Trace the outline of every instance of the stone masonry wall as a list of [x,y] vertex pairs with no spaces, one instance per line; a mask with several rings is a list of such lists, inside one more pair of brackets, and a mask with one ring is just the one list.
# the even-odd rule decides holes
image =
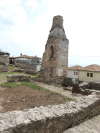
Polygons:
[[[71,127],[86,119],[86,118],[90,118],[98,114],[100,114],[100,98],[96,95],[88,95],[90,96],[86,96],[77,101],[66,102],[65,104],[55,105],[53,106],[49,105],[45,107],[41,106],[38,109],[37,107],[29,109],[26,109],[22,111],[15,111],[4,113],[0,113],[0,133],[62,133],[62,132],[70,127]],[[100,92],[99,93],[100,95]]]
[[9,63],[9,56],[1,56],[0,54],[0,62],[7,63]]
[[0,72],[8,72],[8,67],[4,66],[0,67]]
[[80,86],[80,88],[85,89],[90,89],[99,90],[100,92],[100,83],[92,82],[90,82],[86,85]]
[[37,72],[35,70],[25,69],[14,69],[11,71],[16,72],[20,72],[29,74],[36,75]]
[[25,69],[36,70],[36,66],[30,65],[31,64],[19,63],[15,63],[16,68],[17,67],[21,67],[19,68]]
[[7,76],[7,82],[13,82],[22,81],[26,81],[30,82],[31,78],[31,76],[25,75],[17,74],[15,75],[11,75]]
[[[47,42],[45,46],[45,51],[43,55],[42,66],[41,64],[42,77],[45,77],[46,81],[47,79],[56,78],[58,75],[58,77],[63,76],[63,77],[67,77],[68,60],[68,48],[69,42],[67,38],[66,37],[65,32],[63,26],[63,20],[62,16],[58,16],[60,15],[53,17],[53,22]],[[43,73],[44,72],[46,73]]]

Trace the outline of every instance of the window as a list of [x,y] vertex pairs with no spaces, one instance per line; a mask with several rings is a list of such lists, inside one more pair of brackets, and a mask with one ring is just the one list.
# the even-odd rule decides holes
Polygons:
[[78,75],[78,72],[74,72],[74,75]]
[[89,77],[89,73],[87,73],[87,77]]
[[89,77],[90,74],[90,77],[93,77],[93,73],[87,73],[87,77]]
[[76,72],[76,75],[78,75],[78,72]]
[[93,73],[90,73],[90,77],[93,77]]

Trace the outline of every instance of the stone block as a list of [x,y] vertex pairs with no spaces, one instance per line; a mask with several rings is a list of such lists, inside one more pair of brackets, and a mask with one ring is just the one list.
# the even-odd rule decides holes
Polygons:
[[18,75],[19,74],[15,75],[11,75],[7,76],[7,82],[11,82],[24,81],[30,82],[31,78],[31,76],[25,75],[20,75],[22,74]]

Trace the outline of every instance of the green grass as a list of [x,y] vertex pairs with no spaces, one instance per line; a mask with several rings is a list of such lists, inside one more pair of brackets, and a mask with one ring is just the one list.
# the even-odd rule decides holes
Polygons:
[[18,84],[14,82],[7,82],[5,83],[1,83],[1,86],[4,86],[12,88],[12,87],[16,87],[22,84]]
[[0,67],[4,66],[6,65],[0,65]]
[[[33,88],[34,89],[39,89],[46,90],[48,92],[52,92],[58,94],[63,97],[67,99],[67,100],[74,101],[77,99],[70,98],[63,95],[59,93],[46,89],[35,84],[28,82],[16,82],[18,83],[12,82],[5,82],[7,83],[2,83],[1,86],[3,87],[4,86],[12,88],[12,87],[16,87],[20,85],[26,85]],[[48,96],[47,101],[49,98]]]
[[39,76],[35,76],[33,77],[32,78],[32,79],[41,78]]
[[12,71],[14,69],[18,69],[18,67],[9,66],[9,71]]
[[72,90],[72,88],[71,87],[67,87],[68,90]]
[[[28,74],[18,72],[14,72],[10,71],[8,72],[4,72],[0,73],[0,81],[3,82],[5,80],[7,80],[7,76],[10,75],[15,74],[13,75],[19,74],[31,76],[31,78],[37,77],[36,76]],[[11,70],[11,69],[10,68],[10,70]]]
[[55,85],[56,87],[63,88],[63,86],[59,85]]

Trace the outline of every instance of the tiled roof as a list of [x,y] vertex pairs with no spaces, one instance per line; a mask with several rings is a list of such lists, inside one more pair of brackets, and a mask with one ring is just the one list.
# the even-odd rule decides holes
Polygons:
[[35,58],[42,59],[36,56],[30,56],[26,55],[22,55],[18,57],[15,58]]
[[79,70],[83,68],[82,66],[76,65],[75,66],[69,67],[68,66],[68,70]]
[[100,66],[96,64],[93,64],[82,68],[81,70],[90,71],[100,71]]

